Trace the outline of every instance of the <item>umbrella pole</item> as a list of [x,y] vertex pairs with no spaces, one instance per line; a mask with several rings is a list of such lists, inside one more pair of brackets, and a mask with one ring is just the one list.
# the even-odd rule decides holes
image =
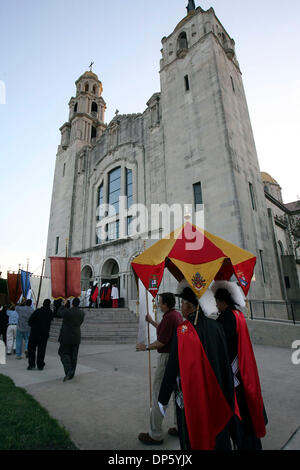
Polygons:
[[[152,408],[152,388],[151,369],[151,352],[149,349],[148,354],[148,360],[149,378],[149,384],[150,402],[150,411]],[[150,325],[148,321],[147,323],[148,342],[148,346],[150,343]],[[148,292],[146,288],[146,298],[147,314],[149,314],[148,296]]]
[[138,319],[139,317],[139,303],[140,305],[139,298],[139,283],[137,283],[137,294],[136,309],[136,315]]
[[250,314],[249,301],[247,297],[246,299],[247,314],[248,321],[249,319],[250,321]]
[[[152,387],[151,368],[151,352],[149,349],[148,354],[148,361],[149,381],[149,385],[150,405],[150,412],[152,408]],[[150,325],[148,321],[147,323],[147,327],[148,341],[148,346],[150,343]],[[148,294],[148,292],[146,288],[145,287],[146,293],[146,302],[147,314],[149,314]],[[144,252],[146,249],[146,240],[144,240]]]

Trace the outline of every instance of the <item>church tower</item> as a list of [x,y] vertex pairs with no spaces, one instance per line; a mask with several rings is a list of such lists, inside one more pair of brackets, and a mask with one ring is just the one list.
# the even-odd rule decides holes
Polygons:
[[167,200],[168,204],[179,203],[192,204],[195,210],[197,204],[204,204],[205,229],[255,254],[257,258],[255,277],[250,293],[251,298],[277,298],[280,288],[279,279],[271,279],[272,273],[276,271],[271,248],[272,244],[271,233],[265,221],[268,219],[264,193],[240,67],[236,56],[235,43],[218,19],[212,7],[206,11],[200,7],[196,8],[194,1],[189,1],[186,16],[182,19],[169,36],[162,39],[162,57],[160,66],[162,123],[164,132]]
[[61,136],[61,142],[58,148],[55,169],[47,244],[46,276],[50,274],[50,265],[49,256],[64,256],[66,247],[70,245],[72,233],[73,215],[73,209],[75,193],[76,172],[84,170],[86,150],[92,149],[105,130],[104,117],[106,108],[106,104],[102,96],[103,89],[102,84],[97,75],[90,70],[81,75],[75,83],[76,87],[76,95],[69,100],[69,120],[60,128]]
[[69,121],[63,125],[60,129],[62,136],[61,145],[64,150],[77,139],[91,144],[95,143],[96,139],[101,136],[106,128],[104,121],[104,116],[106,108],[106,104],[101,95],[103,90],[102,84],[99,80],[96,74],[91,71],[87,71],[75,82],[76,88],[76,96],[71,98],[69,105]]

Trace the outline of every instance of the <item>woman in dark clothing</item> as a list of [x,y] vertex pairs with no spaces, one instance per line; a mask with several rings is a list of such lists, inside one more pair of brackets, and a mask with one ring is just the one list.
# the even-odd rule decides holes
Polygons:
[[[267,420],[262,400],[256,364],[249,337],[246,323],[243,315],[238,309],[234,301],[230,292],[225,288],[220,288],[216,291],[215,296],[217,307],[220,313],[216,321],[222,325],[227,342],[229,357],[232,367],[234,378],[235,391],[241,419],[234,415],[231,424],[231,436],[235,445],[238,450],[262,450],[261,439],[256,435],[260,433],[255,431],[253,423],[253,416],[261,413],[249,407],[248,386],[254,390],[258,400],[261,400],[262,406],[261,410],[262,416],[258,417],[262,429]],[[239,363],[244,364],[242,355],[247,355],[247,367],[251,367],[251,377],[257,378],[255,383],[248,383],[253,379],[246,379],[239,367]],[[242,328],[238,327],[242,321]]]

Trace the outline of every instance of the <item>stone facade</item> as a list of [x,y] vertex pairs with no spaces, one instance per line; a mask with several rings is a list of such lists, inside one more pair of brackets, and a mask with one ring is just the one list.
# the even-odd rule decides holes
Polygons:
[[[282,278],[274,253],[273,234],[268,221],[268,211],[241,74],[235,51],[235,44],[219,21],[212,8],[206,11],[199,7],[190,11],[169,36],[162,39],[162,57],[160,66],[161,92],[153,94],[143,114],[117,115],[108,125],[104,124],[105,103],[102,97],[102,85],[94,72],[86,72],[76,82],[76,96],[70,100],[70,119],[61,127],[62,139],[57,154],[46,257],[64,254],[66,238],[68,242],[69,254],[82,257],[83,283],[93,280],[117,280],[126,305],[133,306],[137,297],[135,283],[130,262],[144,247],[142,236],[112,239],[100,244],[96,236],[97,210],[100,196],[103,202],[108,202],[109,180],[111,172],[119,168],[120,194],[126,197],[128,173],[132,179],[130,201],[146,205],[150,212],[151,204],[190,204],[195,207],[194,185],[201,183],[206,230],[254,253],[257,257],[254,280],[248,296],[255,299],[283,299]],[[163,290],[176,290],[176,283],[167,273],[162,285]],[[148,239],[147,247],[156,241]],[[49,275],[49,262],[45,273]],[[165,228],[163,219],[160,229]]]
[[[277,269],[280,278],[282,295],[287,301],[300,300],[300,290],[299,286],[300,280],[300,237],[293,233],[292,228],[296,219],[300,219],[300,202],[284,204],[282,199],[281,188],[277,181],[267,173],[262,173],[262,179],[264,188],[269,219],[269,225],[273,240],[273,245],[274,253],[277,265]],[[300,304],[298,309],[300,313]]]

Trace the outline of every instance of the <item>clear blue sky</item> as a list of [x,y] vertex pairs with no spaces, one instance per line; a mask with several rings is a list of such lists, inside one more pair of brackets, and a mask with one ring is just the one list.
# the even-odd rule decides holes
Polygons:
[[[26,268],[26,258],[30,260],[30,269],[38,273],[45,255],[55,158],[60,136],[59,127],[68,119],[68,101],[75,93],[75,81],[88,67],[91,60],[104,88],[103,96],[107,104],[106,123],[112,119],[117,108],[122,113],[144,112],[147,101],[153,93],[160,90],[159,77],[161,38],[170,34],[176,25],[186,14],[187,0],[88,0],[0,0],[0,79],[6,86],[6,104],[0,104],[0,198],[1,210],[0,243],[0,265],[3,272],[9,268],[17,270],[19,262]],[[241,66],[261,169],[271,174],[282,185],[284,202],[295,201],[300,193],[299,177],[300,73],[299,53],[300,47],[300,0],[281,1],[277,0],[197,0],[196,5],[206,9],[212,6],[228,33],[235,39],[237,55]]]

